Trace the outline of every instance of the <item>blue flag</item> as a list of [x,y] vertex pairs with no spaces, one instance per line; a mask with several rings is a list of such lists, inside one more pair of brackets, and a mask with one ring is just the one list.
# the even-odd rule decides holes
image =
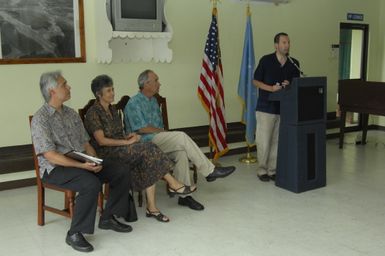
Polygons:
[[238,87],[238,94],[241,98],[243,102],[243,106],[242,121],[246,126],[246,143],[250,146],[255,144],[256,117],[255,114],[258,95],[258,91],[253,84],[253,74],[255,66],[255,60],[253,44],[253,38],[251,20],[251,16],[248,14],[247,19],[246,28],[244,42],[243,54],[241,66],[239,82]]

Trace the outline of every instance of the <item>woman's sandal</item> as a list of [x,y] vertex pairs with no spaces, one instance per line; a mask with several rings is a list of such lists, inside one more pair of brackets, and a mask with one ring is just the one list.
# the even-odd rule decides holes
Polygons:
[[147,209],[146,210],[146,217],[152,217],[161,222],[169,222],[170,220],[170,219],[159,211],[156,211],[152,212]]
[[[192,191],[191,186],[184,185],[178,188],[179,189],[174,189],[168,186],[168,190],[167,190],[170,197],[172,197],[176,195],[185,195],[190,194],[196,191],[197,188],[195,187]],[[182,189],[183,187],[183,191],[180,192],[178,191]]]

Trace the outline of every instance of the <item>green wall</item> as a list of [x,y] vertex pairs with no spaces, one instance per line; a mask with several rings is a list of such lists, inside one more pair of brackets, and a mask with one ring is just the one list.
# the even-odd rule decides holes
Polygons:
[[[72,87],[72,98],[67,105],[77,109],[85,104],[92,96],[89,87],[91,79],[95,76],[102,73],[108,74],[114,78],[117,100],[124,94],[132,95],[137,92],[136,77],[143,69],[150,68],[157,72],[162,83],[161,94],[167,98],[170,123],[171,128],[201,125],[207,124],[207,116],[196,95],[204,44],[211,16],[210,0],[167,0],[166,7],[167,20],[173,28],[174,35],[169,47],[173,50],[173,62],[168,64],[149,62],[151,63],[97,64],[95,60],[95,41],[99,39],[95,33],[94,21],[97,17],[94,12],[94,2],[103,0],[84,0],[87,54],[87,63],[79,64],[0,65],[1,100],[0,117],[1,128],[0,139],[0,147],[31,143],[27,117],[38,109],[43,102],[37,85],[41,72],[60,69]],[[276,6],[272,4],[251,4],[256,61],[263,55],[273,51],[272,37],[278,32],[285,31],[290,35],[292,45],[291,55],[299,59],[304,72],[310,76],[328,76],[328,111],[335,111],[336,90],[338,66],[338,58],[331,55],[331,44],[337,44],[339,40],[339,22],[346,22],[346,12],[363,13],[370,30],[369,69],[369,80],[385,80],[383,68],[385,61],[383,54],[384,25],[384,18],[379,11],[385,9],[383,1],[377,0],[366,1],[358,0],[293,0],[288,4]],[[240,120],[241,104],[237,95],[237,90],[245,24],[245,4],[227,0],[223,0],[218,4],[219,16],[220,38],[223,58],[226,111],[227,122],[236,122]]]

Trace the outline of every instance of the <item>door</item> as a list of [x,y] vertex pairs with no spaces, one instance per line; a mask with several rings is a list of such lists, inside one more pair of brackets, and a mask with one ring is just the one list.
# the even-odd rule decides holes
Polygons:
[[[367,24],[341,23],[340,26],[339,58],[339,79],[357,79],[366,80],[367,68],[368,40],[368,32],[369,28]],[[355,126],[360,124],[360,116],[356,113],[347,113],[346,124],[348,126]]]

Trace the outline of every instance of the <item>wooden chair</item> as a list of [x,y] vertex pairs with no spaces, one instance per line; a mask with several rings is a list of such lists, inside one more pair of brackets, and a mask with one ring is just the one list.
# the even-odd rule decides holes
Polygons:
[[[165,130],[169,130],[169,126],[167,109],[167,105],[166,98],[158,94],[157,93],[154,97],[156,98],[160,108],[162,114],[162,118],[164,127]],[[194,183],[197,183],[197,170],[196,166],[192,164],[190,167],[190,170],[193,171],[193,177]]]
[[[89,108],[95,103],[95,99],[90,99],[86,105],[83,108],[79,109],[78,110],[79,115],[84,124],[86,114]],[[110,184],[107,183],[103,184],[104,189],[103,190],[103,198],[106,200],[108,198],[109,194],[109,185]],[[90,136],[92,136],[91,134]]]
[[117,109],[122,120],[122,124],[124,128],[124,119],[123,121],[124,113],[124,109],[130,99],[130,97],[126,95],[125,95],[123,96],[122,96],[120,100],[115,104],[116,109]]
[[[39,166],[37,156],[35,150],[33,142],[32,144],[32,148],[34,164],[35,171],[37,184],[37,204],[38,202],[37,209],[38,210],[37,217],[37,224],[41,226],[45,225],[45,211],[47,211],[61,215],[68,218],[72,218],[74,210],[75,198],[76,192],[69,189],[65,189],[42,181],[40,177]],[[45,189],[49,189],[62,192],[64,193],[64,209],[60,209],[50,206],[45,203]],[[98,205],[100,209],[101,213],[103,209],[102,196],[100,193],[98,200]],[[31,126],[31,123],[33,116],[29,116],[29,123]]]
[[[124,127],[123,115],[124,109],[127,103],[130,98],[129,96],[123,96],[121,99],[115,106],[118,111],[123,127]],[[87,111],[95,102],[95,98],[88,101],[88,103],[82,108],[77,110],[83,122],[84,123]],[[109,195],[109,186],[107,182],[105,185],[104,183],[104,199],[107,199]],[[141,191],[139,191],[138,194],[138,204],[141,208],[143,204],[143,196]],[[90,136],[92,136],[91,133]]]
[[156,94],[153,96],[156,98],[160,108],[162,116],[162,119],[164,127],[165,130],[169,130],[168,116],[167,109],[167,105],[166,98],[161,96],[162,95]]
[[[115,106],[119,114],[120,120],[121,118],[122,125],[125,131],[124,116],[124,109],[130,99],[130,97],[126,95],[123,95],[120,100],[115,104]],[[142,207],[143,203],[143,193],[142,191],[138,191],[138,203],[139,207]]]
[[90,99],[86,105],[82,108],[78,109],[78,112],[80,117],[84,124],[86,114],[89,108],[94,104],[96,100],[94,99]]

